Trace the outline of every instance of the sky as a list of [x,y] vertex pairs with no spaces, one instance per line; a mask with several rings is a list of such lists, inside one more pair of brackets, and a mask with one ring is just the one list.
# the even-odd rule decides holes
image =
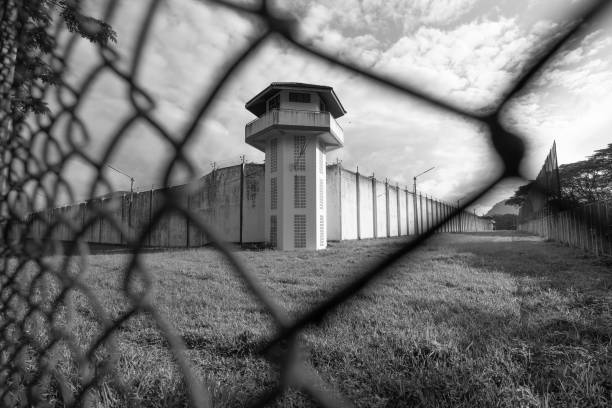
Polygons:
[[[387,76],[475,112],[495,108],[527,66],[556,38],[573,24],[573,13],[590,3],[586,0],[414,0],[319,0],[275,1],[277,13],[286,13],[298,21],[297,33],[301,41],[379,75]],[[176,170],[171,183],[182,183],[210,172],[213,161],[217,167],[238,163],[242,154],[249,161],[262,162],[265,155],[244,143],[244,126],[255,117],[244,108],[246,102],[273,81],[305,82],[332,86],[348,113],[337,120],[344,130],[345,147],[328,154],[328,162],[342,161],[342,166],[410,187],[414,176],[429,168],[435,169],[418,178],[418,190],[449,202],[465,199],[496,177],[501,171],[500,160],[489,142],[487,130],[477,121],[426,105],[415,98],[300,51],[277,35],[263,43],[223,88],[211,111],[201,122],[185,152],[196,168],[193,175]],[[577,161],[612,142],[612,69],[612,13],[608,12],[562,48],[558,55],[508,104],[501,117],[504,127],[522,136],[529,148],[521,167],[526,178],[536,177],[552,144],[556,140],[559,164]],[[258,19],[199,0],[169,0],[162,3],[145,42],[136,81],[156,103],[152,113],[172,136],[188,127],[198,102],[210,92],[229,60],[247,46],[264,27]],[[78,113],[87,122],[91,138],[81,144],[92,158],[100,158],[120,123],[131,113],[127,86],[107,69],[94,82]],[[142,121],[129,128],[107,163],[133,177],[138,190],[160,187],[162,173],[172,155],[172,146],[151,126]],[[149,1],[123,1],[110,23],[117,33],[118,68],[128,71],[133,58],[138,32]],[[99,62],[99,55],[87,41],[79,41],[68,63],[66,79],[77,87]],[[92,167],[75,158],[65,170],[79,200],[87,197],[86,185],[93,175]],[[510,197],[521,181],[517,179],[504,181],[472,207],[481,215],[499,200]],[[130,190],[130,178],[106,167],[105,172],[114,190]],[[106,1],[85,1],[88,12],[98,17]]]

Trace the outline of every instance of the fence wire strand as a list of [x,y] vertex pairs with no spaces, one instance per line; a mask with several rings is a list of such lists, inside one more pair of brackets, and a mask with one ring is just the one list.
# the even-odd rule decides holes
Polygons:
[[[106,45],[97,46],[100,62],[90,69],[77,90],[65,80],[65,72],[74,59],[78,34],[67,34],[62,22],[48,28],[65,44],[52,52],[49,62],[58,78],[55,84],[36,84],[37,92],[58,102],[52,112],[32,118],[16,117],[11,101],[16,51],[19,46],[19,34],[15,29],[27,0],[6,0],[0,10],[0,48],[2,63],[0,74],[0,215],[2,263],[0,267],[0,406],[47,406],[51,403],[68,406],[90,405],[105,381],[110,382],[129,399],[129,392],[116,373],[119,356],[116,334],[130,319],[143,314],[151,316],[165,339],[182,376],[190,404],[195,407],[212,406],[211,387],[195,375],[185,354],[186,344],[156,307],[150,296],[151,276],[141,259],[148,237],[164,215],[177,211],[209,238],[272,318],[277,329],[261,345],[259,352],[279,368],[280,383],[250,399],[253,407],[265,406],[279,398],[290,388],[300,390],[324,407],[352,406],[351,402],[320,377],[300,348],[300,331],[328,317],[341,305],[428,239],[439,228],[462,212],[507,177],[524,177],[518,168],[525,152],[525,142],[521,136],[508,131],[501,122],[500,114],[509,101],[528,86],[530,82],[567,42],[602,12],[610,1],[593,1],[570,30],[557,38],[525,70],[498,105],[474,112],[391,77],[367,70],[303,42],[297,32],[299,21],[276,12],[269,1],[243,4],[220,0],[201,1],[203,7],[223,8],[258,19],[264,26],[243,49],[235,50],[219,72],[219,76],[206,85],[184,130],[175,136],[152,114],[156,106],[155,98],[146,91],[141,81],[143,56],[154,19],[160,12],[161,0],[142,2],[142,21],[138,27],[131,63],[125,68],[117,51]],[[79,229],[68,216],[50,220],[38,214],[24,223],[23,208],[35,208],[42,199],[47,207],[52,207],[63,193],[75,202],[69,180],[63,178],[68,161],[77,159],[93,169],[97,175],[89,187],[89,197],[103,187],[110,191],[111,184],[103,171],[129,130],[144,122],[172,149],[172,157],[163,174],[163,185],[168,185],[175,168],[184,166],[193,177],[196,168],[186,155],[186,146],[193,138],[219,94],[239,70],[248,68],[249,60],[273,37],[279,37],[311,56],[357,74],[382,86],[402,92],[437,109],[477,120],[488,128],[490,139],[505,169],[497,179],[485,186],[427,230],[369,269],[360,271],[324,301],[291,319],[250,268],[237,257],[228,243],[192,209],[175,199],[170,190],[163,191],[165,201],[153,214],[150,223],[128,244],[132,251],[121,288],[132,304],[118,316],[109,316],[82,277],[87,267],[87,230],[103,219],[121,234],[128,236],[124,228],[107,209],[101,208]],[[82,147],[94,137],[78,110],[91,95],[94,82],[104,74],[110,74],[127,86],[127,99],[131,112],[116,128],[101,158],[93,158]],[[84,350],[70,330],[74,306],[71,299],[75,294],[84,297],[100,330]],[[54,253],[53,230],[67,227],[76,238],[64,251],[63,262],[51,262],[45,254]],[[60,348],[78,371],[79,384],[70,383],[58,367],[66,362],[55,361],[52,357]],[[49,226],[43,239],[35,242],[25,239],[36,219]],[[118,11],[119,0],[110,0],[102,18],[111,24]]]

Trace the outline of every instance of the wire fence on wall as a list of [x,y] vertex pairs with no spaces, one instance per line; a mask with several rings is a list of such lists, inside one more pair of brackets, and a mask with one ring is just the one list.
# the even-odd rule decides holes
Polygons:
[[[299,358],[298,334],[310,325],[330,315],[374,279],[429,238],[432,234],[507,177],[525,177],[518,168],[526,150],[523,138],[506,130],[500,120],[500,113],[567,41],[572,38],[608,5],[608,1],[594,1],[571,29],[554,39],[505,94],[503,101],[482,114],[477,114],[394,79],[368,71],[299,40],[296,34],[297,21],[276,14],[267,0],[256,5],[214,1],[210,3],[258,18],[264,27],[244,49],[236,50],[213,82],[209,83],[192,109],[193,114],[183,131],[172,134],[152,115],[156,100],[143,89],[139,68],[153,21],[163,1],[142,2],[142,21],[139,25],[131,65],[126,68],[111,46],[98,46],[99,63],[91,69],[80,89],[73,89],[64,79],[65,68],[74,61],[76,33],[63,49],[52,52],[50,63],[58,75],[54,85],[35,85],[42,95],[56,95],[59,105],[47,115],[28,119],[14,115],[12,86],[15,51],[18,46],[15,24],[29,2],[21,0],[3,1],[0,19],[2,65],[0,81],[1,102],[0,213],[2,264],[0,271],[0,384],[4,384],[0,396],[3,405],[45,405],[49,387],[55,387],[64,406],[79,406],[91,400],[94,391],[109,381],[118,390],[126,389],[116,371],[119,353],[114,334],[132,317],[145,313],[152,317],[162,333],[184,379],[186,393],[192,406],[210,407],[209,387],[196,378],[184,353],[184,342],[146,294],[150,287],[150,277],[141,255],[158,223],[168,213],[180,214],[209,239],[230,263],[237,274],[274,320],[277,331],[262,341],[261,353],[279,363],[281,382],[252,399],[252,406],[262,406],[277,399],[289,388],[299,389],[324,407],[351,405],[344,397],[317,381],[314,369]],[[44,255],[54,249],[52,239],[34,243],[26,239],[34,224],[25,222],[28,208],[34,208],[42,195],[48,207],[53,207],[61,194],[71,195],[71,185],[64,175],[66,163],[75,158],[83,160],[97,174],[90,186],[91,196],[100,186],[111,187],[102,170],[134,123],[144,123],[171,147],[173,158],[166,163],[160,185],[168,185],[172,172],[178,167],[185,167],[193,175],[195,166],[186,156],[186,148],[220,92],[240,67],[244,67],[263,44],[278,36],[308,55],[354,72],[385,87],[402,92],[442,111],[451,112],[480,121],[488,130],[491,143],[499,155],[503,172],[497,179],[479,188],[478,192],[442,217],[416,238],[368,270],[359,270],[327,299],[291,318],[256,277],[252,270],[235,256],[213,228],[167,189],[148,222],[130,242],[132,250],[121,286],[132,306],[120,316],[109,316],[80,274],[70,273],[70,262],[78,262],[85,269],[86,235],[92,225],[103,220],[112,225],[119,234],[129,236],[113,214],[101,208],[82,225],[77,227],[70,217],[60,217],[47,225],[48,237],[57,228],[68,228],[74,238],[61,262],[50,262]],[[83,135],[89,139],[92,131],[76,112],[89,96],[91,84],[103,74],[109,74],[125,84],[128,91],[125,98],[132,108],[100,159],[91,158],[76,141]],[[78,344],[67,323],[70,319],[69,297],[76,292],[86,297],[101,331],[87,344]],[[77,368],[78,385],[69,382],[59,366],[69,363],[49,358],[58,347],[65,348],[64,356]],[[102,18],[112,24],[120,2],[110,0]],[[55,124],[67,122],[61,133]],[[140,279],[144,285],[133,285],[134,279]],[[65,28],[60,25],[53,28],[58,33]],[[36,143],[42,150],[32,148]]]
[[522,221],[518,226],[518,230],[539,235],[548,239],[590,252],[598,256],[612,256],[612,201],[597,201],[562,211],[554,211],[542,210],[529,220]]

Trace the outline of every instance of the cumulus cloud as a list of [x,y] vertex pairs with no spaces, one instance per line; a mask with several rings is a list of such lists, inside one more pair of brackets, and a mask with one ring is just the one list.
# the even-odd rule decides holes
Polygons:
[[421,26],[413,35],[403,37],[385,52],[375,68],[416,84],[435,94],[472,109],[481,109],[496,103],[518,75],[526,63],[535,53],[535,45],[540,39],[537,34],[522,32],[514,19],[501,17],[498,21],[485,21],[468,23],[451,30],[445,30]]
[[[413,175],[435,165],[437,169],[422,180],[421,187],[430,194],[451,201],[464,197],[496,174],[500,164],[482,128],[459,117],[425,107],[406,95],[379,85],[296,50],[279,40],[267,41],[256,56],[228,83],[187,149],[188,157],[202,175],[209,170],[209,162],[233,160],[245,153],[250,160],[261,161],[264,155],[244,143],[244,125],[254,117],[244,109],[244,103],[272,81],[294,81],[318,83],[333,86],[349,113],[339,121],[345,130],[346,147],[331,154],[327,160],[343,159],[345,166],[408,185]],[[494,8],[479,17],[474,17],[483,2],[477,0],[357,1],[342,0],[314,2],[295,0],[278,4],[299,18],[301,40],[336,53],[341,58],[400,79],[474,110],[496,103],[560,22],[543,18],[527,25],[523,17]],[[195,103],[209,91],[231,54],[245,45],[258,26],[255,20],[193,0],[179,2],[166,2],[154,21],[144,52],[138,81],[156,101],[155,117],[173,135],[179,134],[193,114]],[[526,94],[517,99],[507,113],[509,124],[532,138],[529,162],[537,169],[552,138],[561,136],[566,146],[577,144],[575,134],[581,122],[566,113],[577,107],[588,112],[593,137],[603,141],[599,128],[604,107],[597,109],[583,99],[608,92],[609,75],[610,35],[605,31],[585,37],[582,46],[564,50]],[[172,149],[150,126],[140,125],[129,131],[111,162],[134,176],[142,187],[158,183],[159,173],[172,155]],[[92,155],[100,154],[130,109],[126,86],[107,74],[98,80],[81,112],[96,135],[87,148]],[[140,2],[121,2],[121,10],[113,24],[119,35],[118,51],[125,59],[121,66],[127,69],[134,50],[134,40],[145,6]],[[91,66],[96,57],[84,41],[75,52],[73,78],[76,82],[83,78],[83,67]],[[127,181],[116,175],[111,178],[118,188],[125,189]],[[568,148],[558,142],[560,154]],[[507,189],[496,196],[512,193]],[[86,172],[80,171],[80,182]]]

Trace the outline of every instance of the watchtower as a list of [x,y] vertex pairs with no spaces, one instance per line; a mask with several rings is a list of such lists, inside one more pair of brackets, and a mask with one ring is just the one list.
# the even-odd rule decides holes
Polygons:
[[327,152],[342,147],[344,143],[343,131],[335,119],[347,113],[332,88],[327,86],[299,83],[274,82],[246,103],[246,109],[259,117],[245,126],[245,142],[265,153],[265,231],[267,239],[272,246],[285,250],[304,248],[309,249],[321,249],[326,247],[326,156]]

